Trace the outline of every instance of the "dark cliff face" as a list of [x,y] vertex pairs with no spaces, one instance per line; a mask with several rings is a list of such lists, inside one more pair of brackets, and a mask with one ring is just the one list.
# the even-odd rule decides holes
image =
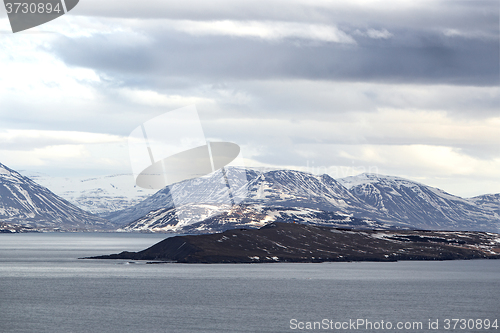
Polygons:
[[383,230],[379,231],[351,230],[290,223],[272,223],[257,230],[238,229],[216,234],[192,236],[179,236],[166,239],[145,250],[138,252],[125,252],[107,256],[93,257],[93,259],[118,259],[171,261],[185,263],[243,263],[266,262],[314,262],[337,261],[385,261],[408,260],[438,260],[492,258],[500,258],[500,235],[491,233],[475,232],[425,231],[406,230],[394,231]]

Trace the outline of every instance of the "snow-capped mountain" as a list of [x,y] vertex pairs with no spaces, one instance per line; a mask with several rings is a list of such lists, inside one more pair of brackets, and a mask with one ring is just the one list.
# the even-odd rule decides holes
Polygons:
[[380,213],[384,215],[381,221],[395,221],[415,228],[453,230],[488,231],[500,232],[500,215],[484,202],[492,203],[487,198],[477,199],[477,202],[483,202],[483,205],[479,205],[472,200],[452,195],[442,190],[405,179],[396,177],[371,174],[363,174],[356,176],[338,180],[348,188],[350,193],[376,209]]
[[[87,179],[50,178],[40,174],[33,174],[32,178],[58,190],[63,195],[63,199],[26,177],[0,164],[0,222],[12,229],[22,226],[26,228],[76,230],[89,230],[116,227],[123,231],[194,233],[216,232],[234,228],[259,227],[269,222],[282,221],[357,228],[386,228],[390,226],[400,228],[491,231],[500,233],[500,194],[492,194],[466,199],[455,196],[436,188],[398,177],[366,174],[336,180],[327,175],[316,176],[308,173],[290,170],[276,170],[268,171],[230,167],[206,176],[177,183],[156,192],[144,190],[135,186],[132,175],[117,175]],[[100,214],[100,218],[74,206],[66,200],[76,203],[79,207]],[[228,191],[229,187],[231,200],[236,206],[228,202]]]
[[489,194],[477,196],[469,199],[469,201],[470,201],[479,206],[485,209],[493,210],[495,212],[500,215],[500,193],[496,194]]
[[[335,180],[327,175],[318,176],[293,170],[262,171],[242,168],[225,168],[224,178],[221,170],[207,176],[177,183],[152,194],[134,187],[132,175],[119,175],[65,182],[60,179],[50,179],[50,183],[61,190],[67,198],[94,212],[104,212],[99,215],[124,231],[195,233],[217,232],[233,228],[259,227],[273,221],[292,221],[333,226],[385,228],[389,226],[404,228],[493,231],[500,232],[500,194],[487,195],[466,199],[451,195],[439,189],[398,177],[367,174]],[[0,189],[1,201],[0,222],[19,223],[29,226],[36,221],[48,227],[54,227],[69,223],[78,228],[87,225],[110,226],[104,220],[82,211],[20,174],[2,166]],[[44,193],[44,200],[53,210],[60,209],[57,213],[40,207],[42,201],[40,193]],[[228,201],[228,181],[231,185],[231,199],[238,205],[231,205]],[[126,207],[142,198],[146,199],[134,205]],[[108,210],[125,207],[112,212]]]
[[[186,181],[164,189],[134,207],[114,213],[108,217],[117,225],[123,225],[122,230],[136,231],[206,232],[239,227],[257,227],[266,221],[285,220],[296,220],[301,223],[314,221],[327,224],[336,219],[326,216],[330,214],[368,221],[377,221],[380,228],[389,225],[401,228],[460,230],[500,231],[500,216],[489,206],[475,204],[471,199],[464,199],[435,188],[397,177],[365,174],[336,181],[327,175],[317,176],[299,171],[285,170],[262,172],[250,170],[227,168],[228,177],[241,177],[240,172],[246,172],[247,182],[242,182],[239,188],[233,192],[237,195],[247,194],[238,207],[239,214],[235,215],[235,207],[227,207],[221,204],[225,186],[213,175],[194,180]],[[181,191],[185,200],[174,204],[171,198],[172,191]],[[176,210],[190,217],[181,221],[175,219]]]
[[70,230],[75,231],[111,229],[113,226],[108,221],[87,212],[77,207],[56,195],[46,188],[37,184],[37,183],[0,163],[0,222],[7,224],[14,224],[37,230]]
[[[255,170],[238,168],[226,168],[227,179],[232,179],[233,197],[243,204],[258,205],[266,207],[297,207],[318,209],[322,211],[335,212],[346,214],[359,214],[368,212],[373,216],[377,216],[377,211],[354,196],[344,187],[328,175],[317,176],[302,172],[290,170],[269,171],[261,173]],[[117,225],[125,225],[143,217],[150,212],[162,209],[179,208],[187,204],[208,204],[219,205],[226,202],[227,190],[226,184],[216,172],[208,176],[186,181],[164,188],[139,204],[124,210],[102,215]],[[173,192],[177,198],[175,205],[172,199]],[[200,219],[207,216],[200,214]]]
[[105,214],[110,212],[127,208],[139,203],[157,191],[151,190],[141,188],[135,185],[133,174],[120,174],[87,178],[89,177],[53,177],[40,173],[29,172],[23,174],[43,186],[48,188],[53,192],[80,208],[94,214]]
[[[189,234],[210,233],[239,228],[259,228],[271,222],[285,222],[337,227],[345,227],[363,229],[389,229],[393,226],[381,224],[372,220],[355,218],[351,215],[324,211],[318,209],[299,207],[268,207],[257,205],[238,205],[194,204],[188,204],[177,208],[165,208],[152,211],[145,216],[119,229],[121,231],[159,232]],[[189,214],[191,218],[185,218],[179,221],[176,214],[180,210],[184,210],[183,216]]]
[[343,185],[326,174],[319,176],[303,172],[290,170],[277,170],[256,175],[248,182],[247,189],[248,195],[245,202],[261,204],[268,206],[301,207],[315,208],[327,211],[338,211],[346,213],[372,211],[375,214],[373,208],[367,205],[351,194]]
[[[221,169],[213,173],[206,176],[177,183],[162,189],[140,203],[131,207],[122,210],[100,215],[116,224],[122,226],[143,217],[150,212],[156,210],[165,208],[168,209],[192,203],[216,204],[227,203],[227,184],[221,180]],[[246,198],[245,186],[248,180],[257,177],[257,172],[240,168],[224,168],[228,178],[232,179],[233,189],[233,196],[242,200]],[[173,194],[175,194],[176,201],[173,200]]]

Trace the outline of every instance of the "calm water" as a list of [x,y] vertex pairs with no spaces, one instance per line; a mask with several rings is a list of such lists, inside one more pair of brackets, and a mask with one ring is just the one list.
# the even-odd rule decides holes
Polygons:
[[[438,321],[439,332],[500,332],[500,328],[485,330],[466,329],[444,330],[445,318],[452,318],[500,320],[500,260],[433,262],[365,263],[201,265],[172,264],[150,265],[121,261],[77,260],[78,257],[115,253],[125,250],[141,250],[163,239],[166,235],[134,234],[0,234],[0,332],[235,332],[292,332],[313,330],[291,329],[290,319],[306,323],[327,319],[332,326],[353,320],[362,319],[377,323],[388,321],[392,324],[422,322],[423,330],[390,330],[396,332],[427,332],[429,320]],[[386,329],[371,330],[364,325],[350,331],[376,332],[391,331]]]

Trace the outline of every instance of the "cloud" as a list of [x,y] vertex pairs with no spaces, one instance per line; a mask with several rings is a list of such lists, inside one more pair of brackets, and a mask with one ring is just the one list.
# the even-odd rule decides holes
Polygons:
[[[237,112],[233,106],[232,117],[242,117],[258,119],[264,118],[291,119],[316,119],[324,121],[342,121],[345,114],[356,112],[368,114],[383,109],[395,109],[403,112],[434,111],[445,112],[449,118],[459,118],[480,120],[498,116],[498,106],[500,102],[500,87],[483,87],[448,85],[398,84],[390,84],[363,82],[343,82],[312,80],[263,80],[231,81],[227,80],[222,89],[213,89],[214,93],[222,90],[225,96],[238,94],[246,96],[241,111]],[[226,97],[221,97],[219,102],[223,102]]]
[[20,129],[8,129],[6,130],[0,130],[0,142],[3,150],[25,150],[30,149],[63,146],[89,144],[98,144],[121,143],[125,142],[127,138],[114,135],[96,133],[69,131],[26,130]]
[[329,42],[355,44],[355,40],[344,32],[334,26],[328,25],[270,21],[263,22],[259,21],[236,21],[232,20],[216,21],[205,21],[170,20],[161,22],[170,28],[196,36],[209,36],[211,35],[245,37],[250,37],[268,40],[278,40],[286,38],[298,38],[315,40]]
[[16,130],[11,129],[7,130],[0,130],[0,153],[3,163],[14,169],[27,169],[33,171],[42,171],[58,177],[62,173],[70,173],[82,175],[88,175],[97,171],[101,174],[105,169],[107,173],[130,172],[127,143],[127,137],[105,134],[71,131]]
[[162,1],[150,1],[147,6],[131,1],[113,1],[99,2],[90,0],[77,6],[74,13],[45,25],[60,33],[55,40],[46,43],[45,48],[71,66],[86,67],[128,84],[139,82],[152,85],[166,79],[177,78],[210,81],[216,80],[281,79],[298,79],[433,84],[492,86],[499,83],[499,48],[498,3],[494,1],[477,2],[473,5],[462,2],[437,1],[433,2],[389,1],[384,3],[365,1],[310,1],[275,1],[269,4],[261,1],[219,1],[208,4],[202,0],[179,4]]
[[450,37],[459,37],[469,39],[496,39],[498,38],[498,34],[493,31],[488,31],[476,30],[470,31],[455,29],[446,29],[442,32],[445,36]]
[[[447,116],[446,112],[410,110],[382,109],[379,112],[361,116],[363,123],[363,135],[367,142],[383,144],[400,144],[405,142],[413,144],[444,145],[452,146],[487,145],[496,142],[500,142],[500,117],[485,119],[454,119]],[[500,148],[497,153],[500,154]]]
[[[127,145],[121,140],[141,123],[163,113],[191,104],[197,105],[208,139],[236,142],[241,146],[248,164],[271,167],[307,168],[335,167],[338,173],[350,173],[374,167],[381,172],[443,185],[457,193],[499,191],[498,170],[500,130],[498,107],[500,102],[498,2],[400,1],[362,1],[284,0],[202,1],[174,2],[151,0],[146,4],[130,0],[88,1],[80,3],[70,14],[25,33],[0,35],[0,133],[2,163],[22,168],[30,166],[77,173],[92,170],[130,172]],[[7,18],[0,18],[1,29],[9,30]]]
[[[110,76],[122,80],[128,77],[140,75],[146,80],[161,77],[181,77],[207,81],[219,80],[280,79],[300,79],[346,81],[360,81],[401,83],[474,85],[484,86],[499,85],[499,40],[451,39],[438,32],[414,31],[393,31],[394,36],[388,39],[364,38],[352,43],[336,43],[306,44],[285,39],[277,43],[261,38],[237,38],[225,35],[212,35],[198,36],[175,31],[155,31],[148,32],[149,42],[143,44],[121,43],[127,36],[120,33],[74,38],[59,37],[52,45],[50,50],[68,65],[91,68]],[[253,34],[271,38],[298,35],[298,30],[257,30]],[[317,34],[319,39],[344,40],[341,34]],[[314,31],[304,30],[302,35],[314,39]],[[233,33],[240,36],[244,33],[236,29]]]
[[196,96],[167,95],[158,93],[158,92],[150,90],[141,90],[126,88],[121,88],[116,91],[124,101],[128,101],[140,105],[158,106],[163,107],[168,110],[168,109],[173,110],[188,105],[198,104],[199,105],[209,103],[214,103],[213,99]]
[[[326,24],[336,22],[344,24],[350,22],[354,25],[361,25],[372,24],[379,26],[389,22],[396,26],[417,27],[443,25],[454,28],[462,26],[468,28],[495,24],[495,17],[498,17],[498,1],[455,1],[451,2],[446,0],[426,1],[396,0],[377,1],[355,0],[338,0],[334,1],[314,0],[242,0],[238,1],[228,0],[218,0],[209,2],[202,0],[188,0],[181,2],[154,0],[148,1],[147,5],[133,0],[88,0],[81,3],[71,12],[73,16],[80,16],[104,18],[125,18],[146,20],[163,19],[179,19],[203,21],[232,20],[246,21],[250,20],[269,21],[311,22]],[[498,30],[498,19],[496,22]]]
[[368,29],[366,33],[370,38],[377,39],[387,39],[393,36],[394,35],[385,29],[380,30],[372,29]]
[[364,36],[375,39],[388,39],[395,36],[386,29],[377,30],[377,29],[370,28],[365,31],[356,30],[354,33],[357,35]]

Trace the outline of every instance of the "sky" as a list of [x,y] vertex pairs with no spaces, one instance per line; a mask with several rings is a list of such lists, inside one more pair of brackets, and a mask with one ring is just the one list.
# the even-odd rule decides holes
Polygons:
[[245,166],[298,170],[340,178],[365,172],[404,177],[465,197],[500,192],[500,82],[499,1],[418,1],[310,0],[250,1],[82,0],[73,10],[58,19],[13,35],[4,7],[0,9],[0,163],[24,172],[42,172],[50,176],[81,177],[131,173],[127,138],[130,133],[144,122],[178,108],[196,105],[206,140],[232,142],[239,145]]

